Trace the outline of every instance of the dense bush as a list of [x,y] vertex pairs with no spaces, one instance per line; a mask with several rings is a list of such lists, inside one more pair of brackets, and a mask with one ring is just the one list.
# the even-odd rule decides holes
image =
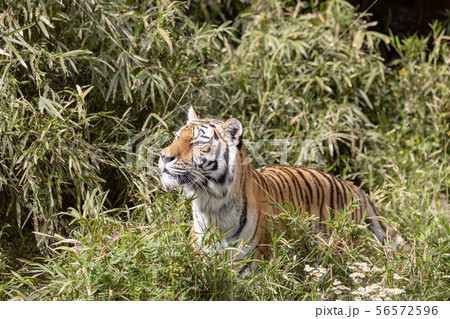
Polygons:
[[[429,36],[400,39],[370,31],[374,24],[345,1],[323,1],[316,5],[308,1],[191,1],[187,3],[164,1],[103,1],[29,0],[12,2],[0,9],[0,216],[1,298],[46,299],[253,299],[304,300],[334,298],[325,282],[320,283],[323,293],[316,293],[302,271],[305,262],[315,262],[325,254],[317,247],[296,250],[291,247],[304,247],[308,235],[295,228],[305,220],[293,220],[292,236],[274,238],[275,258],[264,263],[261,272],[236,285],[235,272],[219,255],[205,261],[189,247],[190,207],[182,194],[164,194],[154,166],[158,147],[171,138],[171,132],[185,122],[184,107],[192,103],[208,117],[239,117],[245,124],[246,144],[255,151],[255,166],[261,161],[279,163],[280,145],[264,142],[259,148],[254,146],[259,140],[289,138],[287,162],[315,167],[353,181],[372,193],[372,198],[417,247],[410,258],[385,257],[379,245],[364,232],[363,239],[343,251],[333,236],[322,263],[334,269],[330,276],[344,276],[345,262],[368,257],[382,269],[374,277],[390,284],[393,272],[400,270],[412,276],[407,286],[407,299],[441,299],[449,284],[443,275],[449,270],[449,259],[444,253],[449,241],[448,210],[450,171],[448,163],[450,106],[449,99],[449,38],[441,24],[435,23]],[[351,239],[359,227],[337,222],[336,231]],[[381,43],[399,56],[387,64],[380,52]]]

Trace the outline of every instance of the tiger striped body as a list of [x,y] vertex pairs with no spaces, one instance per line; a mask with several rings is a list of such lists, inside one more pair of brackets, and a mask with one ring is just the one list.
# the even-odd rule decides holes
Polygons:
[[[263,192],[268,201],[279,203],[290,203],[296,210],[301,209],[315,216],[318,222],[312,225],[318,231],[329,235],[329,229],[322,226],[334,218],[335,213],[348,208],[352,202],[356,202],[357,206],[352,208],[350,217],[358,223],[365,219],[369,228],[382,243],[388,235],[395,239],[397,245],[403,244],[403,240],[398,233],[382,216],[380,212],[364,192],[353,184],[339,179],[325,173],[312,169],[287,166],[271,166],[254,170],[254,179],[258,185],[262,186]],[[273,208],[270,215],[276,215],[280,213],[275,206],[269,205]]]
[[226,247],[241,240],[247,242],[240,254],[255,251],[267,255],[268,236],[267,231],[268,216],[278,216],[281,212],[273,203],[292,205],[296,209],[306,211],[316,217],[318,222],[316,226],[332,218],[336,211],[341,211],[356,200],[359,207],[352,211],[351,217],[359,222],[363,219],[368,223],[368,227],[382,243],[388,237],[392,238],[398,246],[403,245],[403,249],[408,252],[411,248],[403,240],[395,229],[388,223],[363,191],[354,185],[316,170],[287,166],[273,166],[254,169],[248,159],[249,154],[242,140],[243,127],[240,121],[233,118],[225,122],[212,119],[203,119],[194,108],[190,108],[188,123],[177,133],[177,137],[170,146],[162,150],[159,165],[162,182],[169,188],[183,186],[187,196],[194,196],[193,205],[193,230],[197,237],[199,244],[206,230],[214,227],[221,235],[221,246]]

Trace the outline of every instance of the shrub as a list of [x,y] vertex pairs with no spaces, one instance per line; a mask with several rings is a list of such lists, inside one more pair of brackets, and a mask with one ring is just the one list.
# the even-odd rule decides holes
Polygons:
[[[396,272],[410,280],[405,286],[405,299],[440,299],[446,292],[449,263],[444,252],[449,240],[448,213],[449,88],[449,49],[445,26],[434,22],[432,34],[401,39],[371,31],[373,24],[345,1],[219,1],[112,1],[31,0],[11,2],[0,12],[0,218],[5,224],[1,231],[0,299],[44,299],[247,300],[251,299],[300,300],[334,299],[333,279],[347,280],[344,265],[363,260],[372,266],[374,282],[393,288],[392,274]],[[309,220],[293,216],[292,227],[273,238],[273,258],[262,262],[261,270],[236,284],[237,269],[229,266],[231,261],[217,254],[204,259],[188,245],[190,238],[190,202],[182,193],[166,194],[162,188],[154,165],[158,152],[175,129],[185,123],[184,106],[193,102],[203,114],[213,118],[236,116],[244,121],[246,144],[257,153],[255,157],[273,165],[280,162],[280,145],[268,141],[272,139],[291,139],[287,146],[287,162],[318,168],[355,182],[371,192],[371,197],[416,248],[409,259],[388,253],[358,226],[339,220],[330,225],[335,231],[325,252],[319,245],[308,246],[309,236],[299,227]],[[311,283],[303,270],[305,262],[328,270],[326,280]],[[385,62],[380,51],[381,44],[397,52],[398,58]],[[362,233],[362,239],[342,248],[342,239],[353,239]],[[35,235],[42,252],[38,253],[29,248]],[[259,150],[254,144],[262,140]]]

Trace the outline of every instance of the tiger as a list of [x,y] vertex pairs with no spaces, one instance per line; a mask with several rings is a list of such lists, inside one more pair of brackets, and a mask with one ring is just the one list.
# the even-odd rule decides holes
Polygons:
[[289,204],[297,210],[302,210],[315,217],[318,222],[327,222],[334,213],[348,208],[350,204],[356,200],[358,204],[350,216],[357,222],[365,222],[382,244],[390,238],[406,252],[411,252],[411,247],[382,215],[364,191],[350,182],[344,181],[318,170],[284,165],[266,166],[254,169],[249,158],[249,152],[243,142],[243,125],[241,121],[233,117],[226,120],[204,118],[192,105],[188,111],[188,121],[176,134],[172,143],[161,150],[158,165],[162,183],[169,190],[182,186],[186,195],[193,198],[192,207],[194,242],[201,246],[202,237],[208,230],[213,229],[221,234],[219,246],[226,249],[234,247],[240,242],[246,244],[241,246],[239,254],[255,253],[261,256],[269,257],[268,219],[282,214],[282,209],[273,203]]

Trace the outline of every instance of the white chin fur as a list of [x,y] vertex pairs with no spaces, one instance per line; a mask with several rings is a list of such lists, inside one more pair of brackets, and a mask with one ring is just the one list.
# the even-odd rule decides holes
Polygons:
[[161,178],[162,183],[166,186],[165,187],[169,189],[170,190],[179,187],[180,185],[177,180],[173,177],[166,173],[162,173]]

